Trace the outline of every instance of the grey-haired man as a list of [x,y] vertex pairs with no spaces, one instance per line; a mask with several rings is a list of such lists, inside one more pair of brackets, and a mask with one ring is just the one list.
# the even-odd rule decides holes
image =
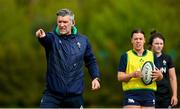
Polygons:
[[87,37],[79,33],[78,34],[77,28],[73,25],[75,25],[74,14],[68,9],[62,9],[57,12],[57,25],[52,32],[45,33],[43,29],[40,29],[36,31],[36,35],[39,41],[44,48],[45,48],[47,64],[47,69],[46,88],[40,104],[40,108],[57,108],[61,107],[68,108],[78,108],[82,107],[83,103],[83,99],[82,95],[84,87],[83,86],[83,78],[84,74],[83,70],[84,62],[86,67],[87,67],[92,79],[92,90],[96,90],[100,88],[100,81],[99,83],[100,74],[96,59],[92,51],[91,46],[89,42]]

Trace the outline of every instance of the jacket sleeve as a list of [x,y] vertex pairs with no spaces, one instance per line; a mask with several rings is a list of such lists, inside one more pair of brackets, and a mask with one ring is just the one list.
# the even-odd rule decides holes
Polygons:
[[38,39],[42,46],[46,48],[46,49],[50,47],[52,42],[52,37],[51,36],[52,34],[51,33],[47,33],[45,37],[39,38]]
[[87,40],[87,45],[84,57],[85,65],[87,67],[92,79],[96,78],[96,77],[100,78],[100,73],[97,63],[96,59],[92,51],[91,45],[90,44],[87,38],[86,42]]

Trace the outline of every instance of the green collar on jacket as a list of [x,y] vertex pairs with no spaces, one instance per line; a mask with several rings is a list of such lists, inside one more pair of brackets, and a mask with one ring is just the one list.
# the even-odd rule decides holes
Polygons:
[[[74,36],[75,35],[78,33],[77,27],[73,26],[71,30],[71,32]],[[57,24],[53,30],[59,37],[61,34],[59,31]]]

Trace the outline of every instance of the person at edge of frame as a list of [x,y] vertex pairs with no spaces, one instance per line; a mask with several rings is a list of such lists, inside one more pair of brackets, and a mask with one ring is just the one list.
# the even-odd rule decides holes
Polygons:
[[157,57],[159,64],[159,69],[160,69],[162,73],[164,78],[160,81],[157,82],[157,91],[155,92],[156,100],[155,107],[158,108],[169,108],[174,107],[176,106],[178,102],[177,93],[177,80],[175,68],[172,61],[172,58],[168,55],[163,52],[164,45],[165,43],[165,39],[163,35],[155,30],[154,29],[151,33],[151,36],[149,40],[149,44],[150,48],[157,56]]

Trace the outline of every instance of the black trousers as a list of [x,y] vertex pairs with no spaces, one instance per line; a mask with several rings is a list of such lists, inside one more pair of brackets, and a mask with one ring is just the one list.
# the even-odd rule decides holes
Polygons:
[[59,95],[48,92],[45,92],[41,100],[40,107],[41,108],[81,108],[83,105],[84,99],[83,101],[83,96],[81,95]]

